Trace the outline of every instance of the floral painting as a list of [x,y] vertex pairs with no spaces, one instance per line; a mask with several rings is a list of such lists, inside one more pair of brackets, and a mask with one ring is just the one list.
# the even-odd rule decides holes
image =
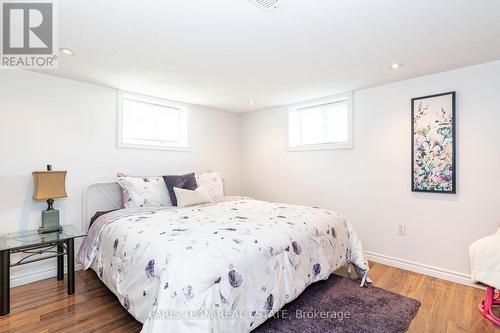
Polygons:
[[416,98],[412,98],[412,191],[427,192],[452,193],[456,193],[455,173],[455,92],[447,93]]

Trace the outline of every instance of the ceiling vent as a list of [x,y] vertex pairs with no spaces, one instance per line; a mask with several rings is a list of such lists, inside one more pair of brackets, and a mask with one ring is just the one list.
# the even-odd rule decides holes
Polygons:
[[285,0],[248,0],[251,2],[255,4],[259,7],[267,11],[271,11],[279,7],[284,1]]

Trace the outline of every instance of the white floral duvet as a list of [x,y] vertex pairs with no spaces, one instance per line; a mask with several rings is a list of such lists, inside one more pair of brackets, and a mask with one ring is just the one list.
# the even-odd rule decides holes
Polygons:
[[107,286],[119,299],[123,306],[138,320],[144,324],[142,332],[249,332],[286,304],[301,294],[307,286],[316,281],[327,279],[331,273],[351,261],[366,278],[368,268],[358,237],[341,214],[317,208],[271,203],[254,200],[238,200],[183,208],[169,207],[141,209],[124,209],[103,215],[93,224],[79,252],[78,259],[86,269],[92,267]]

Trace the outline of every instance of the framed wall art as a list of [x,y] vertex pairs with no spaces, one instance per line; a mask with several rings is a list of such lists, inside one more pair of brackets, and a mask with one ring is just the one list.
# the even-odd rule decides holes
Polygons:
[[456,151],[455,114],[456,94],[455,91],[411,99],[412,119],[412,168],[412,177],[411,181],[412,191],[419,192],[450,193],[456,193],[456,163],[455,159]]

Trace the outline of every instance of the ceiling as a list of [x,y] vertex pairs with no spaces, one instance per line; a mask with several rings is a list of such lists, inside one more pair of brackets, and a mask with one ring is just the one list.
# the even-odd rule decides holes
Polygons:
[[[306,100],[465,66],[500,59],[500,0],[418,0],[287,0],[275,10],[266,12],[247,0],[105,0],[59,0],[59,46],[74,49],[77,56],[60,55],[59,70],[49,70],[48,74],[95,83],[125,90],[233,112],[247,112]],[[397,61],[404,64],[399,70],[391,70],[390,66]]]

